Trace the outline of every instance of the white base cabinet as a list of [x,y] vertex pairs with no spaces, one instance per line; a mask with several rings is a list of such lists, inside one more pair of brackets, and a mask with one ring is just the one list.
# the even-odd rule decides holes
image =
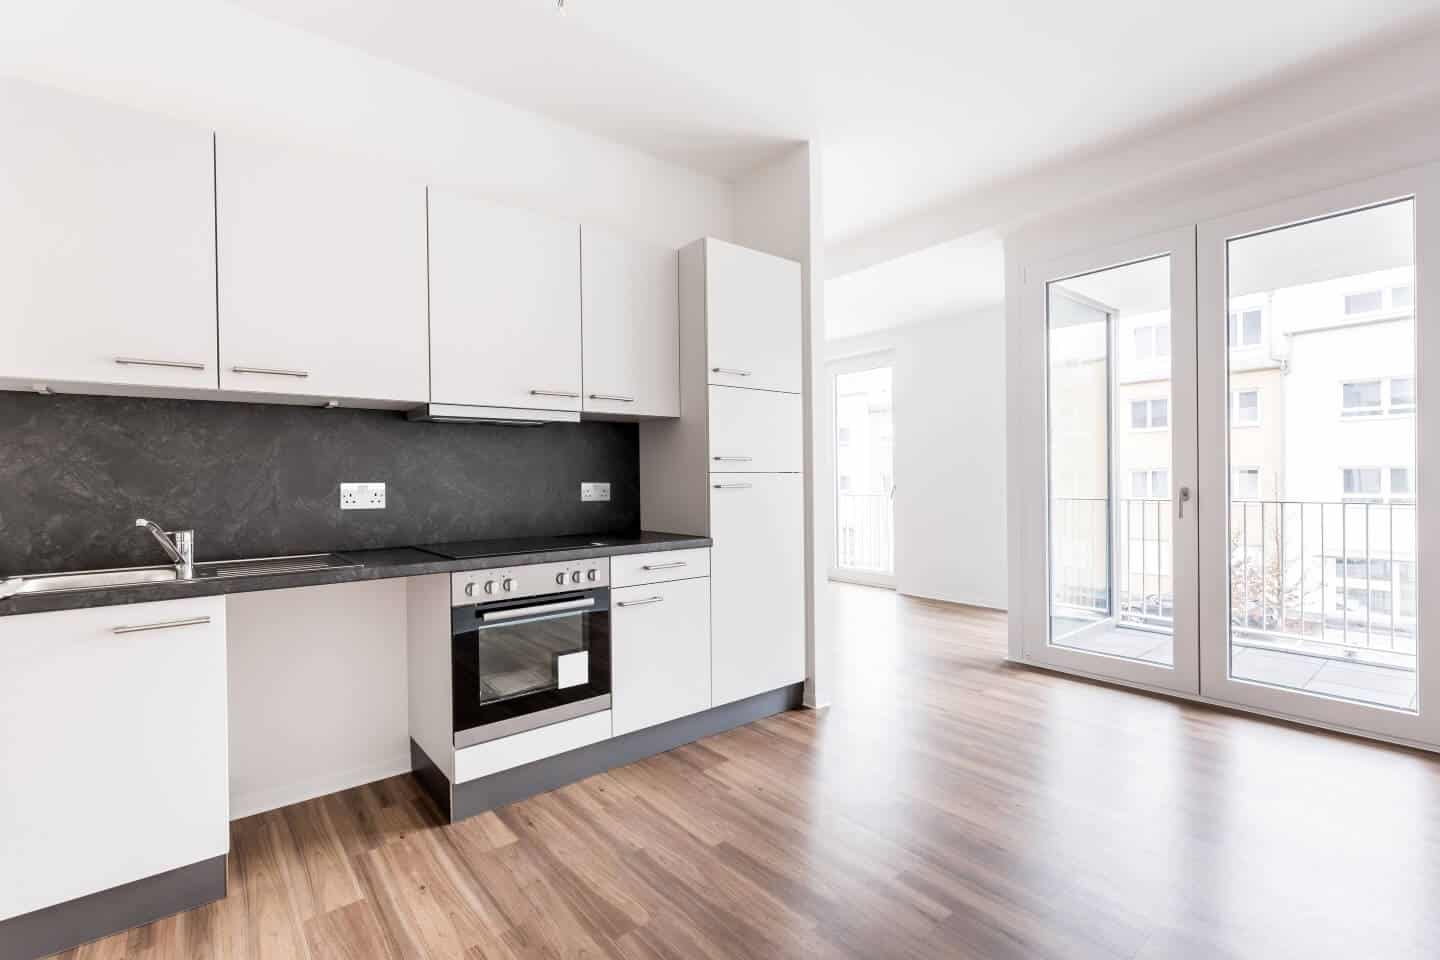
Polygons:
[[0,921],[227,853],[229,839],[225,599],[215,597],[0,617],[0,825]]
[[712,474],[711,492],[712,648],[712,700],[715,707],[806,679],[804,596],[803,515],[804,477],[800,474]]
[[611,590],[613,730],[616,736],[703,711],[711,707],[710,579],[698,578],[637,585]]

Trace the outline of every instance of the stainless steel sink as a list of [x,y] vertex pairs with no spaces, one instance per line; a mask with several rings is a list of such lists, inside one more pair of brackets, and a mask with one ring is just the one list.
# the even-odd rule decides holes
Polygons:
[[95,589],[175,581],[178,575],[174,566],[161,566],[45,574],[0,581],[0,597],[21,594],[45,593],[72,590]]
[[[31,575],[8,579],[0,579],[0,600],[11,596],[65,591],[135,586],[174,582],[179,579],[176,567],[171,565]],[[359,565],[338,554],[312,554],[306,555],[227,561],[216,561],[194,564],[194,580],[258,576],[349,568]]]

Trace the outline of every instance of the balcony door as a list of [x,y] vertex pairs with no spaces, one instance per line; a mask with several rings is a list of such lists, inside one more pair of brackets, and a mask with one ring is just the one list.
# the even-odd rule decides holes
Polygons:
[[1044,320],[1047,503],[1045,540],[1048,580],[1042,629],[1025,632],[1026,659],[1053,667],[1188,693],[1198,692],[1197,525],[1192,495],[1196,480],[1196,407],[1194,231],[1186,228],[1026,270],[1027,314]]
[[1207,698],[1390,737],[1440,744],[1440,676],[1425,596],[1440,596],[1440,511],[1440,446],[1422,441],[1416,424],[1440,421],[1440,391],[1426,393],[1427,376],[1440,369],[1440,334],[1431,309],[1440,261],[1440,231],[1431,212],[1440,199],[1435,168],[1423,168],[1201,224],[1197,233],[1201,560],[1201,691]]
[[830,578],[881,586],[894,586],[893,496],[894,492],[893,355],[885,353],[841,360],[831,365],[834,421],[833,439],[835,498],[835,552]]

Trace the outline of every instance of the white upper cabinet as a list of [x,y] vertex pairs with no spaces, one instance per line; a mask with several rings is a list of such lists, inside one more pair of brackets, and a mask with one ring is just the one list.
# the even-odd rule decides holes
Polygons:
[[799,263],[713,239],[705,240],[706,265],[705,288],[707,320],[708,382],[712,384],[801,393],[801,269]]
[[398,406],[424,403],[427,396],[426,267],[425,188],[388,172],[374,172],[352,158],[339,158],[220,135],[216,145],[221,386],[225,390],[292,397],[331,398]]
[[803,470],[803,407],[801,394],[709,386],[709,403],[710,470],[718,472],[799,472]]
[[429,196],[430,266],[431,403],[494,409],[497,416],[522,415],[528,410],[547,418],[578,419],[581,403],[580,229],[576,223],[494,205],[459,190],[431,188]]
[[0,387],[79,383],[162,388],[162,392],[214,389],[217,385],[214,265],[212,133],[157,117],[16,82],[0,82],[0,128],[7,132],[0,153]]
[[675,249],[633,241],[588,225],[581,230],[583,345],[583,410],[588,413],[653,417],[679,417],[679,355],[678,260]]

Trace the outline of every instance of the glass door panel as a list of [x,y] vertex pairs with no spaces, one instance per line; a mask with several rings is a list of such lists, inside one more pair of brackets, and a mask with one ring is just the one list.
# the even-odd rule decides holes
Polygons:
[[1193,295],[1182,295],[1193,283],[1193,235],[1185,231],[1139,242],[1089,259],[1099,268],[1070,272],[1065,265],[1085,266],[1086,257],[1067,261],[1034,286],[1045,323],[1048,499],[1046,544],[1049,580],[1044,645],[1026,655],[1057,666],[1193,692],[1196,687],[1194,531],[1175,496],[1193,485],[1194,421]]
[[835,429],[834,446],[836,508],[834,578],[884,584],[894,581],[893,497],[894,488],[893,367],[888,359],[863,358],[838,364],[833,376]]
[[1433,722],[1419,720],[1425,686],[1420,584],[1432,575],[1423,561],[1421,526],[1431,477],[1423,464],[1416,431],[1423,363],[1418,336],[1417,187],[1427,179],[1410,174],[1350,187],[1201,226],[1202,448],[1216,451],[1202,474],[1202,491],[1217,507],[1207,512],[1202,540],[1204,640],[1202,694],[1387,735],[1419,738]]

